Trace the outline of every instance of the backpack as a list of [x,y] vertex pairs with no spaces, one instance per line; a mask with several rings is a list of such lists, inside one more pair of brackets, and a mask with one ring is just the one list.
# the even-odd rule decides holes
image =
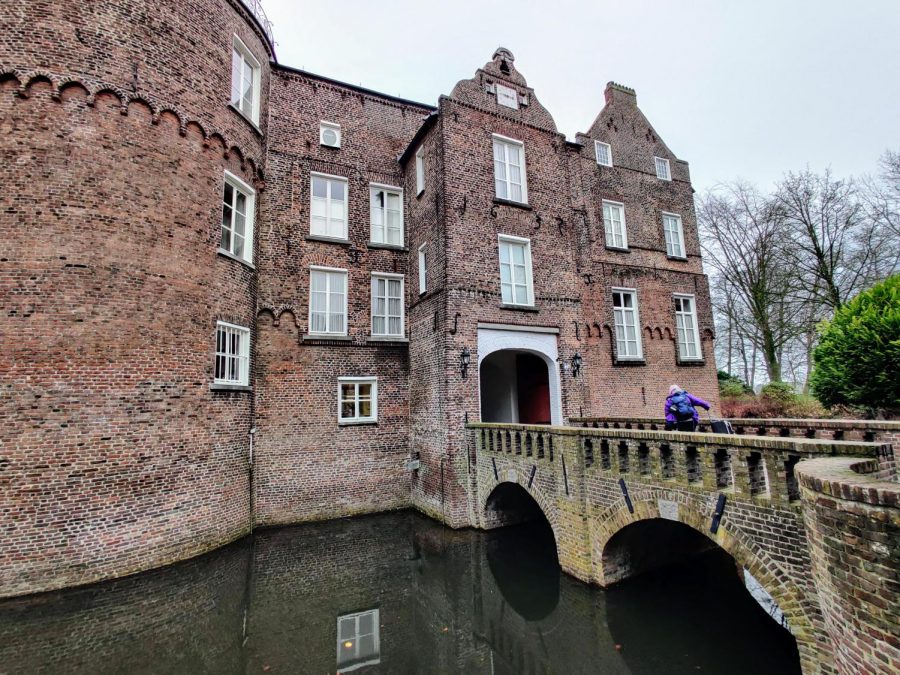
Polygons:
[[670,410],[673,410],[677,419],[681,421],[692,419],[695,411],[686,392],[682,391],[677,393],[670,398]]

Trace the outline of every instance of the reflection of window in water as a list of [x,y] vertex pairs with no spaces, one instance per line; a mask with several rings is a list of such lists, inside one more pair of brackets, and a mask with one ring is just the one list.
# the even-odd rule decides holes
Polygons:
[[379,609],[374,609],[363,612],[341,616],[337,620],[337,666],[340,671],[347,672],[366,665],[378,664],[380,660],[380,638]]

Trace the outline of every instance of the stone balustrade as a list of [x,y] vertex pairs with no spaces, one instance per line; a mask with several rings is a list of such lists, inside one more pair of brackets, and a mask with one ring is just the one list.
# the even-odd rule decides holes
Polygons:
[[[575,484],[575,473],[594,473],[643,483],[656,483],[707,492],[718,492],[755,500],[760,499],[786,505],[800,500],[800,493],[795,467],[802,460],[820,457],[868,457],[878,462],[885,474],[893,470],[891,445],[866,442],[824,440],[809,438],[670,432],[660,430],[629,428],[625,426],[613,427],[610,420],[610,428],[538,426],[505,424],[470,424],[469,428],[475,435],[475,451],[518,457],[536,464],[566,464],[564,480],[567,486]],[[653,420],[641,420],[648,428]]]

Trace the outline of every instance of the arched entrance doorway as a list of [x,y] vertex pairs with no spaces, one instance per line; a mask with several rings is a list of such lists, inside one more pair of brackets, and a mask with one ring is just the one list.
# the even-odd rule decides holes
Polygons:
[[558,363],[557,333],[555,329],[524,329],[513,326],[478,328],[478,355],[481,421],[499,423],[563,424],[560,375]]
[[543,424],[551,424],[551,410],[549,369],[543,358],[527,351],[508,349],[495,352],[483,359],[480,366],[481,422]]

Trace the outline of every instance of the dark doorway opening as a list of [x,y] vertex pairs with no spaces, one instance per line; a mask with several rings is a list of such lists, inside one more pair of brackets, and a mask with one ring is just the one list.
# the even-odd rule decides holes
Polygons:
[[489,355],[482,361],[480,372],[481,394],[481,421],[498,423],[551,424],[551,414],[549,372],[547,362],[541,357],[529,352],[514,350],[502,350]]

